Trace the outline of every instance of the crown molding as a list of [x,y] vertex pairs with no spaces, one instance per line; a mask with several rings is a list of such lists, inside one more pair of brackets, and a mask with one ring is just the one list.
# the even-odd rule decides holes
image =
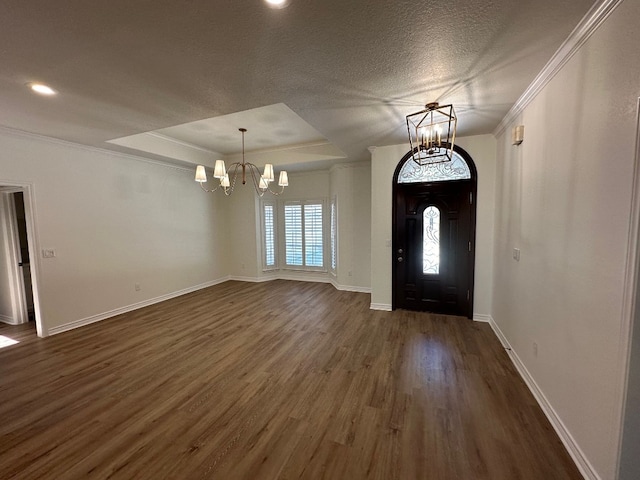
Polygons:
[[[218,152],[184,141],[175,138],[170,136],[158,133],[154,131],[150,131],[142,133],[142,135],[150,136],[156,138],[172,143],[182,146],[209,154],[213,155],[224,156]],[[127,136],[122,138],[128,138]]]
[[512,107],[493,132],[494,136],[500,135],[532,101],[574,55],[623,0],[601,0],[595,3],[563,43],[554,54],[546,65]]
[[366,167],[370,167],[371,163],[369,159],[364,161],[360,161],[348,162],[339,163],[332,165],[329,169],[330,173],[336,170],[344,169],[359,168]]
[[291,171],[287,170],[289,178],[302,177],[312,175],[319,175],[328,176],[330,173],[330,169],[327,168],[323,169],[306,170],[296,171]]
[[180,165],[169,162],[147,158],[94,146],[86,145],[56,138],[33,133],[4,126],[0,126],[0,134],[32,140],[61,146],[73,149],[108,155],[124,159],[132,160],[182,171],[192,171],[194,167]]
[[[245,150],[245,153],[269,153],[276,152],[297,150],[307,148],[320,147],[328,145],[337,148],[337,147],[327,140],[323,140],[319,141],[314,141],[303,143],[293,144],[281,146],[277,146],[259,149]],[[238,155],[236,154],[230,154],[233,155]]]

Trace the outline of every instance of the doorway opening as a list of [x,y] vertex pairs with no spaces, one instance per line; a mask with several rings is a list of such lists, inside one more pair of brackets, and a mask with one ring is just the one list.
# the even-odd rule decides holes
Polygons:
[[452,161],[443,163],[421,166],[413,161],[412,152],[408,152],[399,162],[393,177],[393,256],[392,269],[393,309],[399,308],[413,310],[464,316],[472,319],[475,252],[477,174],[474,162],[467,152],[455,145]]
[[27,185],[0,185],[0,322],[7,325],[20,326],[19,332],[25,332],[30,324],[40,337],[44,336],[38,305],[37,288],[35,280],[36,276],[34,261],[35,257],[34,229],[31,188]]

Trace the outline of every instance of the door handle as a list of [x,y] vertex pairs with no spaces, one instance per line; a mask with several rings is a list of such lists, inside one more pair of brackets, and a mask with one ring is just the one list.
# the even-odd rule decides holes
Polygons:
[[18,265],[20,267],[24,266],[23,265],[23,262],[19,262]]
[[401,256],[397,258],[398,262],[401,262],[399,263],[403,262],[403,256],[402,258]]

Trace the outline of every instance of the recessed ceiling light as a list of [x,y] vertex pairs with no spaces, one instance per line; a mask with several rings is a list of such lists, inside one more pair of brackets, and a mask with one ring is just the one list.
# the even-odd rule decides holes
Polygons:
[[44,95],[54,95],[58,93],[57,91],[48,86],[44,84],[38,83],[29,83],[28,86],[35,92]]
[[265,1],[268,5],[269,6],[273,8],[283,8],[287,6],[288,4],[288,0],[265,0]]

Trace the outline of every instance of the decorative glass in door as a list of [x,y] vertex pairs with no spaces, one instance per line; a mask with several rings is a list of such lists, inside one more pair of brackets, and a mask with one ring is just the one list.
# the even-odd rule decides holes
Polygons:
[[428,206],[423,213],[423,274],[440,274],[440,210],[434,206]]
[[457,180],[464,180],[471,179],[471,173],[468,164],[459,153],[454,151],[452,161],[434,164],[419,165],[412,160],[406,161],[399,173],[397,183],[420,183],[439,182]]

